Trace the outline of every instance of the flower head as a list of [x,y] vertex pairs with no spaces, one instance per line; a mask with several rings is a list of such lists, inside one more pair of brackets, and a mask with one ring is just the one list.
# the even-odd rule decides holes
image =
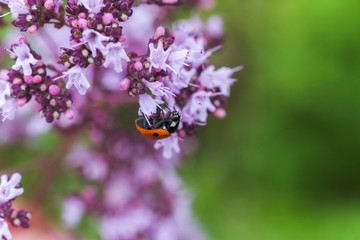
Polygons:
[[210,99],[213,93],[211,92],[201,91],[197,91],[199,92],[194,93],[191,98],[190,100],[184,108],[183,111],[184,115],[183,120],[189,123],[190,124],[194,122],[195,121],[206,122],[208,114],[208,111],[212,112],[216,110],[216,108],[213,104]]
[[21,175],[19,173],[15,173],[10,177],[12,178],[8,179],[8,176],[4,174],[4,175],[1,176],[0,191],[0,203],[4,203],[9,201],[20,195],[24,192],[24,189],[17,186],[20,184],[21,179]]
[[12,51],[17,57],[15,65],[13,65],[12,69],[17,70],[19,70],[21,66],[22,67],[24,75],[31,75],[32,73],[31,65],[33,65],[37,63],[37,61],[31,53],[30,50],[29,46],[25,43],[21,41],[19,45],[14,45],[11,49]]
[[152,82],[146,81],[148,80],[143,80],[143,82],[150,90],[153,95],[161,97],[165,97],[165,98],[169,99],[171,95],[174,96],[176,95],[170,91],[172,90],[168,87],[165,87],[163,82],[156,81]]
[[81,67],[77,65],[62,73],[65,74],[62,76],[67,77],[68,77],[68,81],[66,85],[66,88],[69,89],[74,85],[77,89],[78,91],[81,95],[85,95],[88,88],[90,88],[90,84],[87,79]]
[[234,72],[238,71],[242,69],[242,67],[235,68],[233,69],[225,67],[223,67],[215,71],[215,66],[211,65],[204,71],[202,73],[199,78],[201,85],[209,89],[219,88],[221,93],[222,94],[226,96],[230,96],[230,88],[233,83],[237,80],[230,77],[234,74]]
[[127,62],[131,61],[130,60],[120,42],[116,43],[112,43],[111,41],[106,47],[106,59],[103,65],[107,68],[112,63],[113,63],[115,71],[118,73],[122,72],[122,65],[121,61],[122,59],[126,61]]
[[163,101],[154,99],[149,95],[145,93],[146,94],[143,94],[139,95],[139,102],[140,106],[139,113],[140,115],[142,113],[146,115],[150,115],[154,113],[156,113],[156,111],[158,107],[162,102]]

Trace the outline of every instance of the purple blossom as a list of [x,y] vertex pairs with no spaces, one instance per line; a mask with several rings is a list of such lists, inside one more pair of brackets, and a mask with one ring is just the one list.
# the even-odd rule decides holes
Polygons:
[[6,81],[0,79],[0,108],[4,105],[7,99],[11,94],[10,84]]
[[81,2],[84,7],[90,12],[94,13],[98,13],[104,5],[103,2],[103,0],[79,0],[79,2]]
[[139,116],[142,113],[149,116],[154,113],[156,113],[156,111],[159,106],[162,102],[161,100],[157,100],[152,98],[150,95],[146,94],[141,94],[143,95],[139,95],[139,105],[140,103]]
[[25,14],[29,12],[29,8],[25,5],[25,1],[23,0],[0,0],[0,3],[7,4],[10,9],[11,14],[12,12],[12,16],[15,20],[17,18],[19,14]]
[[104,67],[108,68],[111,63],[114,65],[114,70],[118,73],[122,72],[122,65],[121,60],[123,60],[127,62],[131,61],[130,60],[120,42],[116,43],[112,43],[111,41],[106,47],[106,51],[105,49],[106,55],[105,53],[106,57],[104,64],[103,63]]
[[144,80],[143,81],[143,82],[149,89],[154,96],[163,97],[164,97],[167,99],[168,99],[172,96],[176,96],[175,95],[171,90],[169,87],[165,87],[164,84],[164,83],[156,81],[152,82],[151,82]]
[[26,43],[20,42],[20,44],[18,45],[14,45],[11,49],[11,50],[16,56],[17,57],[15,65],[13,65],[12,69],[17,70],[18,70],[22,67],[24,75],[31,75],[32,73],[31,65],[33,65],[37,63],[37,61],[34,57],[30,52],[30,48],[29,47]]
[[109,41],[110,38],[106,36],[105,36],[98,32],[91,29],[87,29],[82,33],[83,35],[83,40],[85,44],[86,42],[92,52],[92,57],[96,57],[97,53],[97,49],[101,52],[106,52],[106,49],[102,42],[105,41]]
[[174,153],[180,153],[179,141],[179,137],[175,134],[174,134],[169,137],[164,139],[158,140],[155,142],[154,147],[154,148],[158,150],[158,149],[163,148],[163,154],[162,154],[164,158],[169,159],[173,156]]
[[11,200],[20,195],[24,192],[24,189],[17,186],[20,184],[21,179],[21,175],[18,173],[14,173],[9,180],[7,175],[2,175],[1,177],[0,190],[0,203],[4,203]]
[[80,66],[76,65],[65,72],[63,72],[63,77],[67,77],[68,79],[66,86],[67,89],[69,89],[74,85],[78,91],[81,95],[85,95],[88,88],[89,89],[90,88],[90,84],[87,79],[87,78],[84,73],[82,68]]
[[169,53],[168,62],[169,62],[168,67],[176,74],[178,74],[181,68],[182,69],[187,64],[185,63],[188,58],[188,50],[184,49],[180,49],[182,50],[177,50],[171,51],[170,55]]
[[10,232],[7,222],[4,220],[6,219],[0,218],[0,239],[4,238],[3,237],[8,240],[10,240],[12,238],[12,234]]
[[149,46],[150,55],[148,59],[150,63],[150,72],[153,67],[157,69],[162,69],[167,70],[165,69],[169,66],[168,65],[166,62],[170,54],[171,50],[171,48],[170,48],[165,51],[163,46],[163,42],[162,41],[158,41],[158,43],[156,49],[153,43],[148,44],[150,45]]
[[189,102],[184,108],[182,112],[184,112],[182,113],[188,117],[189,118],[185,121],[191,124],[195,121],[206,122],[207,120],[208,115],[208,111],[212,112],[216,110],[216,108],[211,101],[210,98],[213,94],[212,92],[201,91],[197,91],[199,92],[194,93],[191,98]]
[[205,69],[199,77],[199,80],[202,85],[203,86],[209,89],[219,88],[220,89],[220,93],[226,96],[230,96],[230,88],[233,83],[237,80],[230,77],[234,74],[234,72],[241,70],[241,67],[232,69],[231,68],[223,67],[215,71],[215,67],[216,66],[212,65]]
[[7,120],[7,119],[12,120],[14,119],[16,110],[17,110],[18,105],[16,100],[13,98],[9,99],[5,102],[5,103],[0,109],[0,115],[2,116],[2,120],[3,122]]

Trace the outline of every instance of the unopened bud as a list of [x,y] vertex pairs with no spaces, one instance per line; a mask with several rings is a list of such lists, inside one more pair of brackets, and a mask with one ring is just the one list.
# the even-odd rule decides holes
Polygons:
[[126,78],[124,78],[120,83],[120,89],[123,90],[127,90],[129,88],[130,84],[130,79]]

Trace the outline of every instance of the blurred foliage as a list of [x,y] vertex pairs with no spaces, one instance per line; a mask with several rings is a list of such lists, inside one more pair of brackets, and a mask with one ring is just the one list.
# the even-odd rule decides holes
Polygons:
[[360,239],[360,229],[358,225],[360,218],[360,149],[358,145],[360,138],[360,113],[359,109],[360,97],[360,2],[356,0],[341,1],[331,0],[312,1],[308,0],[286,1],[282,0],[220,0],[215,11],[224,17],[227,37],[222,51],[212,58],[219,65],[233,66],[244,64],[246,70],[235,75],[241,80],[233,87],[229,102],[228,117],[222,120],[211,119],[208,126],[200,131],[200,150],[182,167],[181,172],[195,196],[194,208],[198,217],[213,239],[237,240],[242,239],[251,240],[328,239]]

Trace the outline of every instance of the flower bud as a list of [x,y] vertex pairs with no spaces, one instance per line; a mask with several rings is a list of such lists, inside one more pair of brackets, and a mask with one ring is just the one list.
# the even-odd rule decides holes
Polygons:
[[130,84],[130,79],[126,78],[124,78],[120,83],[120,88],[121,90],[125,90],[129,88]]
[[17,103],[19,107],[20,107],[24,106],[27,101],[28,100],[24,97],[25,98],[21,98],[17,100]]
[[226,114],[226,111],[222,108],[218,108],[213,112],[214,116],[215,116],[221,119],[224,118],[225,118]]
[[36,25],[31,25],[33,26],[30,26],[27,30],[28,33],[31,34],[35,33],[37,30],[38,29]]
[[24,79],[27,84],[32,84],[33,82],[33,77],[31,75],[28,75],[24,76]]
[[160,26],[156,29],[154,36],[154,39],[156,39],[165,34],[165,30],[164,27]]
[[68,108],[65,112],[65,116],[70,120],[72,120],[74,117],[74,111],[73,110],[69,108],[69,110]]
[[102,23],[105,25],[107,25],[113,22],[114,22],[114,18],[112,14],[113,13],[105,13],[103,17],[102,18]]
[[54,96],[58,95],[60,92],[60,88],[56,85],[52,84],[54,85],[50,85],[49,90],[50,93]]
[[54,1],[52,0],[46,0],[44,5],[45,9],[49,11],[50,10],[52,9],[54,5]]

